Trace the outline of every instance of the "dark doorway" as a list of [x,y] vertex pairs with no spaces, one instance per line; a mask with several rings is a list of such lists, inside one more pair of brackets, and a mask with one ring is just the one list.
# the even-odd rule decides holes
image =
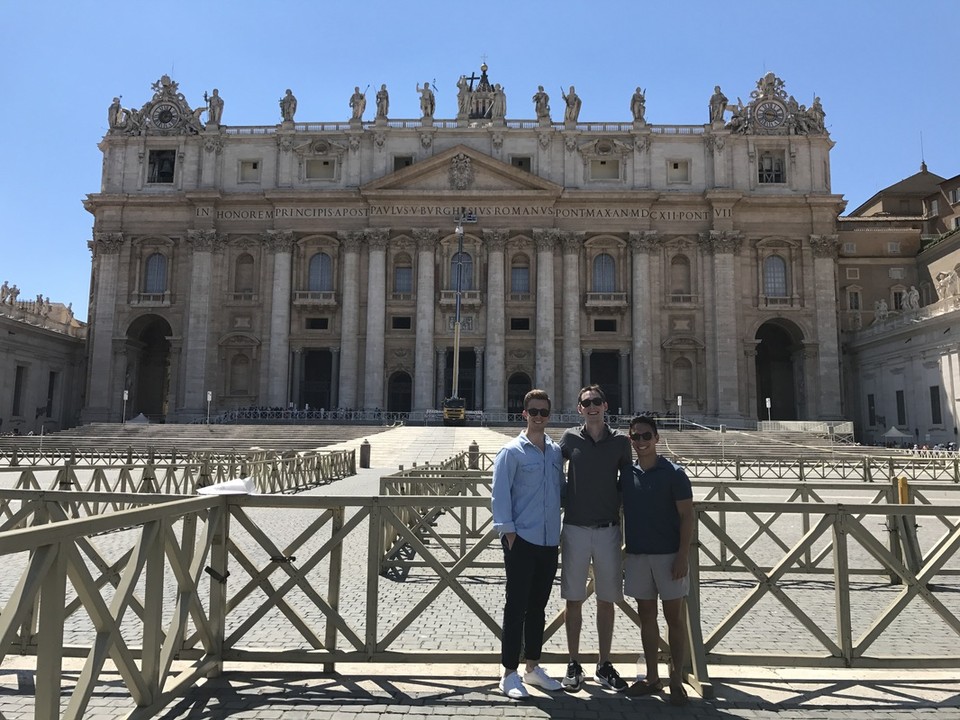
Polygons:
[[619,371],[620,355],[619,351],[603,351],[593,350],[590,355],[589,372],[587,384],[595,384],[601,387],[608,403],[608,413],[617,414],[622,406],[622,395],[619,378]]
[[770,398],[769,420],[797,420],[801,416],[796,391],[796,379],[802,372],[802,368],[795,365],[799,347],[795,336],[785,327],[772,323],[766,323],[757,330],[756,372],[757,386],[756,410],[758,420],[768,420],[768,414],[765,399]]
[[400,371],[392,374],[388,380],[387,409],[390,412],[410,412],[412,408],[412,380],[410,374]]
[[312,409],[332,409],[331,397],[333,360],[331,351],[324,349],[320,350],[306,350],[303,365],[303,379],[299,406],[304,407],[308,404]]
[[171,327],[165,319],[158,316],[144,316],[133,323],[128,332],[128,375],[124,385],[133,391],[128,411],[128,416],[142,413],[154,422],[164,422],[169,410],[170,370],[170,343],[168,339],[172,334]]
[[525,396],[532,388],[532,384],[529,376],[524,373],[515,373],[508,378],[507,393],[507,409],[508,413],[521,413],[523,410],[523,401]]
[[[459,355],[460,359],[459,366],[458,390],[457,396],[465,400],[467,410],[477,409],[476,396],[476,353],[472,350],[460,350]],[[444,391],[444,398],[452,397],[453,369],[453,350],[449,349],[445,354]]]

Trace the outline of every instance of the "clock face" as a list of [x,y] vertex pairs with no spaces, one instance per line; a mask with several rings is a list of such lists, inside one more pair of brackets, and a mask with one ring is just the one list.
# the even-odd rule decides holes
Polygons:
[[765,101],[758,105],[756,111],[756,120],[762,127],[769,128],[774,128],[779,126],[784,122],[786,113],[784,107],[778,103],[770,101]]
[[154,125],[158,128],[163,129],[168,129],[175,126],[179,122],[180,116],[179,110],[176,106],[169,103],[160,103],[154,107],[151,113],[151,117]]

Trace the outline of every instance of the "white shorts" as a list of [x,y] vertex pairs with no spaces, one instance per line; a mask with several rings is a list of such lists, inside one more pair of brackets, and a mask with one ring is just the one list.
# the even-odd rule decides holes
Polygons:
[[679,580],[672,578],[674,560],[677,553],[665,554],[631,554],[627,553],[624,562],[624,594],[639,600],[654,600],[659,596],[663,600],[672,600],[686,597],[689,591],[689,573]]
[[597,599],[606,602],[619,602],[623,597],[622,544],[622,534],[620,525],[601,528],[593,528],[564,524],[561,539],[561,597],[566,600],[577,601],[585,600],[587,596],[588,571],[592,563]]

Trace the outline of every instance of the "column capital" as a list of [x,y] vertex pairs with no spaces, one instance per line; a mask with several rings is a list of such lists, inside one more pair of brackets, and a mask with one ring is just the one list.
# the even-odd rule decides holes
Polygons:
[[738,251],[742,238],[740,231],[729,231],[709,230],[711,231],[699,233],[699,244],[704,251],[710,254],[734,254]]
[[382,251],[386,249],[389,237],[389,229],[385,228],[370,228],[365,231],[366,242],[370,250],[378,250]]
[[559,235],[564,254],[577,254],[583,248],[586,235],[586,231],[561,231]]
[[295,240],[293,231],[285,230],[266,230],[261,232],[261,241],[269,253],[274,254],[291,252]]
[[187,230],[187,240],[195,253],[202,252],[213,252],[222,250],[226,243],[226,237],[215,230],[205,229],[200,230]]
[[505,229],[485,229],[482,231],[484,243],[488,252],[502,252],[509,237],[509,230]]
[[413,228],[412,233],[420,251],[434,251],[439,238],[439,230],[435,228]]
[[811,234],[809,237],[809,242],[815,258],[828,258],[837,259],[839,252],[839,241],[837,235],[823,235]]
[[94,245],[95,255],[106,254],[118,254],[124,241],[123,233],[119,232],[95,232],[93,244]]
[[535,228],[533,231],[535,245],[538,252],[545,251],[553,251],[559,239],[559,230],[552,228]]
[[656,231],[631,231],[629,234],[629,244],[634,253],[646,253],[651,254],[660,250],[664,241],[663,237]]
[[345,252],[359,252],[362,244],[365,238],[365,231],[361,230],[354,230],[350,231],[341,231],[337,232],[337,237],[340,242],[341,246]]
[[484,351],[484,346],[474,346],[474,351],[477,356],[478,360],[483,355]]

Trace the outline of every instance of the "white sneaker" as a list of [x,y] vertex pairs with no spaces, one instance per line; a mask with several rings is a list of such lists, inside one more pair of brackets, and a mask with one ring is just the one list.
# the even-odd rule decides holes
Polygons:
[[513,671],[502,677],[499,683],[499,690],[506,696],[513,699],[523,699],[529,697],[529,693],[524,687],[517,672]]
[[548,676],[544,669],[538,665],[532,670],[526,672],[523,677],[524,683],[533,685],[545,690],[553,692],[559,691],[563,689],[562,683]]

